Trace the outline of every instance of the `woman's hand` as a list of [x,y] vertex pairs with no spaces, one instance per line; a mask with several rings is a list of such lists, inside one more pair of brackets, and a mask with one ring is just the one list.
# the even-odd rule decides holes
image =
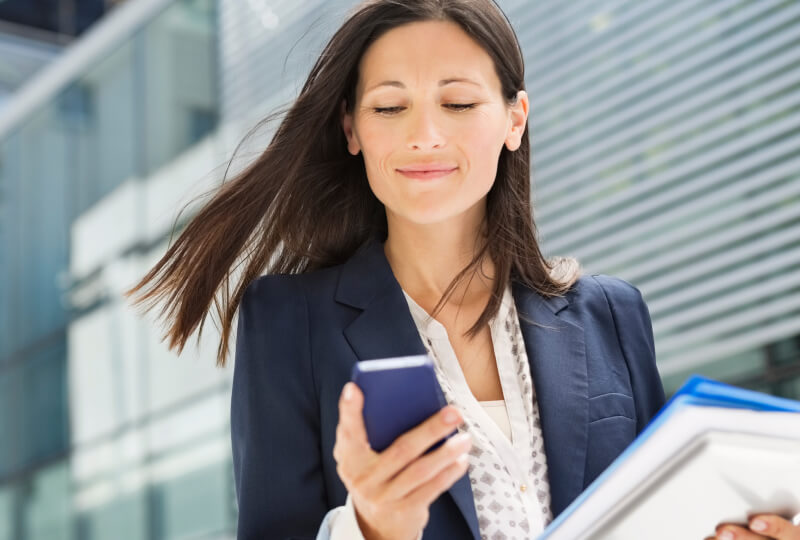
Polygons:
[[800,525],[795,525],[790,521],[776,515],[766,514],[751,516],[747,527],[728,524],[721,524],[717,526],[715,536],[708,537],[706,540],[714,539],[719,540],[800,540]]
[[357,520],[366,540],[413,540],[418,538],[428,521],[430,504],[464,475],[468,467],[467,452],[472,444],[467,432],[455,436],[427,455],[422,454],[436,442],[453,431],[463,421],[456,407],[447,406],[416,427],[403,434],[381,453],[374,452],[369,445],[363,418],[363,394],[355,383],[346,383],[339,401],[339,421],[332,455],[337,463],[337,473],[348,490],[355,508]]

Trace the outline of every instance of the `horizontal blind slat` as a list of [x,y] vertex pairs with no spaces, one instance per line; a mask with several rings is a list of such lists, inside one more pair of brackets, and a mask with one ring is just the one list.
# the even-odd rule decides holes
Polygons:
[[[676,108],[670,108],[655,116],[625,126],[610,136],[579,150],[575,155],[564,158],[556,171],[548,172],[536,168],[536,175],[545,178],[558,178],[558,185],[569,186],[569,196],[564,196],[560,190],[545,196],[537,191],[536,197],[541,209],[542,218],[556,214],[577,201],[588,199],[606,190],[621,177],[638,176],[657,165],[637,159],[670,142],[669,148],[657,154],[658,163],[664,163],[696,148],[699,142],[706,145],[713,141],[744,130],[770,116],[800,105],[800,91],[788,91],[794,88],[800,89],[800,64],[775,79],[766,81],[727,99],[720,99],[718,93],[736,91],[736,85],[719,85],[699,98],[682,101]],[[797,53],[788,53],[775,60],[785,61],[786,66],[777,66],[787,69],[790,63],[797,63]],[[625,166],[616,169],[613,176],[605,179],[594,177],[627,162]],[[647,131],[669,123],[654,136]],[[733,114],[742,109],[749,109],[742,114]],[[783,93],[780,97],[766,98]]]
[[[607,77],[605,83],[586,87],[579,92],[562,89],[563,94],[575,97],[566,104],[570,109],[578,109],[581,113],[580,117],[573,117],[558,123],[556,130],[541,131],[542,139],[539,144],[538,157],[544,166],[548,160],[561,154],[553,151],[552,146],[564,136],[569,140],[576,132],[581,133],[582,127],[598,122],[605,112],[620,108],[628,110],[624,105],[633,101],[634,96],[638,102],[648,98],[665,99],[685,93],[720,75],[734,70],[797,40],[800,29],[795,25],[782,32],[774,32],[775,28],[786,24],[786,14],[781,12],[759,22],[726,40],[717,42],[699,52],[669,64],[662,70],[646,76],[628,77]],[[547,124],[547,102],[537,103],[543,125]],[[726,54],[732,49],[760,37],[764,37],[750,46],[739,50],[737,54]],[[788,9],[793,17],[800,17],[800,3]],[[719,59],[698,74],[695,69],[715,58]],[[609,94],[607,98],[601,98],[602,90]],[[621,115],[614,114],[615,119]]]
[[[576,208],[562,218],[540,223],[542,234],[553,252],[569,250],[573,246],[588,241],[635,219],[640,219],[672,204],[676,204],[715,186],[750,171],[768,167],[770,163],[796,154],[796,150],[800,145],[800,133],[765,147],[761,150],[737,159],[739,155],[756,145],[756,141],[763,141],[768,136],[793,128],[800,119],[799,112],[780,122],[732,140],[725,145],[686,161],[679,162],[674,166],[644,182],[637,183],[615,195],[604,198],[589,206]],[[698,173],[725,159],[727,163],[702,174]]]
[[655,320],[664,319],[681,307],[695,303],[704,298],[727,293],[725,291],[739,286],[752,280],[759,279],[772,272],[783,271],[788,267],[793,267],[800,264],[800,247],[796,247],[761,258],[754,259],[747,264],[730,268],[721,269],[711,280],[701,280],[669,291],[662,295],[652,295],[645,289],[642,294],[647,298],[647,303],[651,316]]
[[713,276],[729,267],[755,259],[765,254],[769,254],[784,249],[796,247],[800,242],[800,223],[780,229],[762,237],[756,242],[748,242],[736,247],[708,256],[701,257],[688,264],[684,264],[663,274],[638,280],[627,269],[620,272],[620,276],[629,281],[636,282],[640,288],[649,298],[662,293],[667,294],[672,290],[680,288],[682,284],[691,283]]

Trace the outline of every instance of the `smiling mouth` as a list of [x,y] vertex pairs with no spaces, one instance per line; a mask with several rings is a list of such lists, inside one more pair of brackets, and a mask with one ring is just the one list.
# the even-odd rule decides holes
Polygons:
[[398,169],[398,172],[406,177],[423,180],[440,178],[449,175],[458,169],[456,167],[451,169],[423,170],[414,171],[410,170],[402,170]]

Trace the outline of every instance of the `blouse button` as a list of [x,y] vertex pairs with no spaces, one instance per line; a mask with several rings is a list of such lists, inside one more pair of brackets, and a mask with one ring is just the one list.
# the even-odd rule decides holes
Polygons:
[[521,484],[520,486],[520,490],[523,492],[525,492],[527,488],[526,484]]

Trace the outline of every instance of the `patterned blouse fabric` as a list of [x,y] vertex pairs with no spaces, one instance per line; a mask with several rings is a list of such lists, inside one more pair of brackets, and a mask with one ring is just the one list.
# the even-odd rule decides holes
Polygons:
[[[458,430],[470,432],[472,439],[468,470],[482,540],[525,540],[537,536],[552,519],[547,469],[538,406],[518,317],[510,286],[506,288],[497,316],[490,321],[490,329],[504,400],[478,402],[469,388],[444,326],[433,318],[404,291],[413,319],[434,366],[437,378],[447,402],[460,408],[465,422]],[[345,505],[334,510],[330,520],[330,540],[363,540],[349,494]],[[504,405],[505,411],[497,410]]]
[[437,377],[447,402],[460,408],[464,417],[464,424],[459,430],[471,433],[473,443],[469,458],[469,474],[482,540],[518,539],[522,540],[537,536],[552,519],[547,469],[538,406],[518,317],[510,286],[506,288],[498,315],[490,321],[490,329],[511,432],[510,440],[474,396],[469,388],[444,326],[434,319],[409,296],[405,295],[418,330],[433,362]]

